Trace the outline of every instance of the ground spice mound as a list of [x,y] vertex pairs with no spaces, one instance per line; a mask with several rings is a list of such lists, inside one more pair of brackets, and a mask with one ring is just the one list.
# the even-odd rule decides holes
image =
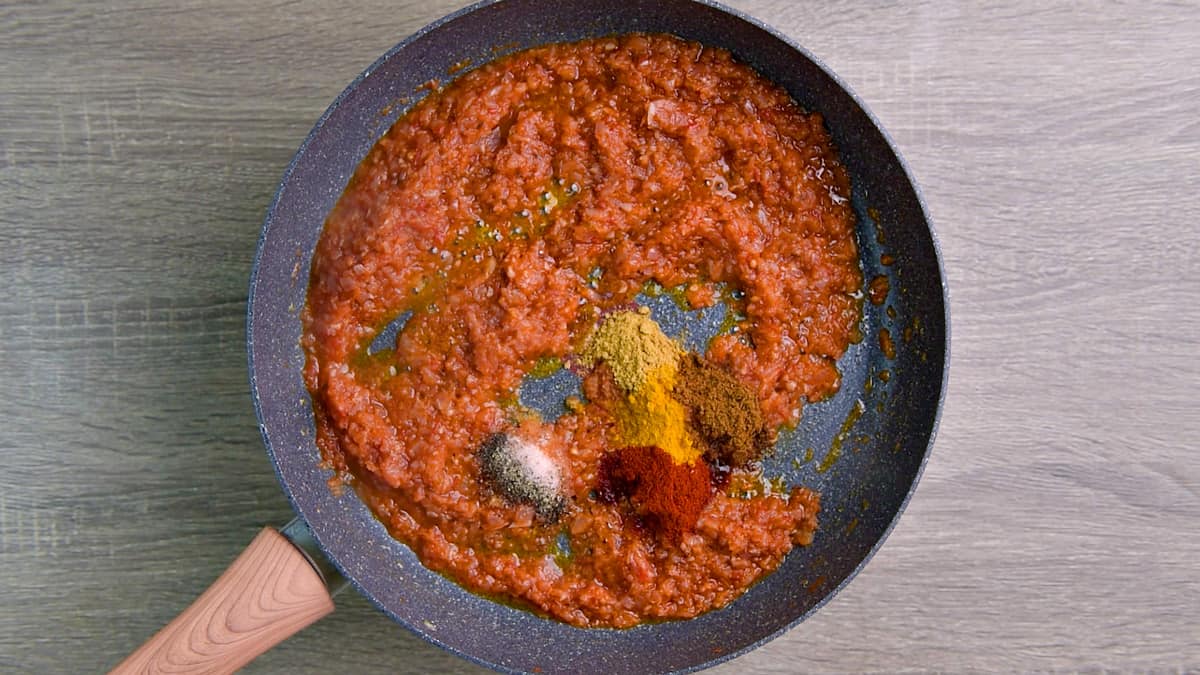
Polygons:
[[665,335],[650,316],[647,308],[643,307],[636,311],[619,311],[605,317],[582,353],[583,360],[589,364],[601,360],[607,363],[612,370],[616,382],[628,393],[641,389],[650,373],[661,372],[664,367],[674,367],[682,352],[678,344]]
[[511,502],[530,505],[544,522],[554,523],[561,517],[565,508],[565,500],[560,494],[561,475],[559,469],[550,458],[533,443],[502,433],[491,435],[480,447],[478,455],[482,477],[491,487]]
[[682,351],[678,344],[665,335],[644,306],[635,311],[619,311],[604,318],[582,353],[583,361],[604,369],[621,391],[614,391],[604,407],[614,415],[618,435],[622,444],[630,446],[654,446],[664,451],[677,463],[692,463],[701,455],[701,449],[694,444],[687,427],[687,410],[672,396]]
[[703,448],[694,443],[688,428],[688,411],[672,394],[675,385],[677,374],[673,365],[664,365],[648,374],[643,385],[634,391],[618,397],[610,407],[614,413],[620,443],[632,445],[652,445],[661,449],[677,463],[693,463],[700,457]]
[[676,542],[685,534],[693,530],[702,511],[713,496],[712,476],[707,464],[701,461],[689,465],[676,463],[672,457],[657,447],[650,446],[623,447],[606,455],[601,461],[598,474],[597,496],[604,503],[616,503],[627,498],[633,514],[647,523],[654,532],[660,532]]
[[696,431],[706,448],[705,454],[711,461],[740,468],[761,457],[774,443],[774,431],[766,425],[756,396],[734,376],[694,354],[688,354],[680,363],[673,393],[676,399],[688,410],[692,428]]
[[[326,221],[312,260],[301,342],[320,449],[327,465],[348,470],[363,501],[424,564],[472,591],[520,603],[579,627],[629,627],[645,622],[690,618],[727,605],[780,564],[794,545],[808,542],[816,528],[817,498],[809,493],[734,493],[739,476],[761,478],[748,469],[733,469],[682,540],[627,528],[635,508],[687,528],[647,496],[606,502],[592,496],[604,458],[626,446],[670,445],[675,430],[695,425],[660,366],[676,367],[679,354],[669,340],[633,365],[596,346],[650,326],[649,317],[625,314],[648,285],[737,289],[738,329],[715,336],[703,357],[752,389],[769,428],[797,421],[803,404],[829,396],[838,388],[837,362],[856,333],[864,297],[849,179],[822,120],[726,51],[663,35],[632,34],[528,49],[479,65],[412,104],[366,155]],[[495,481],[481,477],[480,447],[494,434],[511,432],[531,440],[561,471],[559,491],[568,506],[556,525],[539,518],[525,495],[499,496]],[[527,419],[519,409],[521,382],[537,363],[557,360],[583,369],[585,399],[554,420]],[[656,458],[691,477],[711,469],[703,456],[675,465],[664,446]],[[644,416],[622,429],[619,408],[631,393]],[[378,338],[405,316],[393,338]],[[543,465],[530,453],[525,470]]]

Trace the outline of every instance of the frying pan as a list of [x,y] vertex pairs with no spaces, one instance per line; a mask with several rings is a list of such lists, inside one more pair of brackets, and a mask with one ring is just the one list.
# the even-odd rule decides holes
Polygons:
[[[760,645],[810,616],[854,576],[881,545],[914,490],[932,444],[946,382],[948,349],[948,313],[940,256],[919,191],[889,139],[866,108],[828,69],[797,45],[757,21],[708,0],[486,0],[441,19],[400,43],[367,69],[329,107],[297,152],[266,215],[250,284],[248,319],[249,368],[253,397],[265,444],[297,517],[283,538],[269,527],[198,602],[118,667],[121,672],[167,669],[223,670],[237,668],[276,642],[333,609],[325,584],[340,574],[387,615],[429,641],[480,664],[505,671],[634,672],[689,671],[713,665]],[[822,493],[821,526],[811,546],[794,549],[778,569],[725,608],[689,620],[650,624],[626,630],[579,629],[485,599],[426,569],[406,546],[392,538],[351,490],[332,491],[315,445],[312,406],[301,375],[304,357],[299,342],[310,260],[326,217],[362,158],[390,125],[420,97],[420,86],[432,79],[446,80],[462,63],[479,64],[524,47],[634,31],[664,32],[727,50],[790,93],[805,108],[822,114],[851,177],[864,279],[887,276],[891,288],[884,305],[864,302],[863,335],[839,362],[843,386],[834,398],[807,406],[797,430],[784,434],[765,471]]]

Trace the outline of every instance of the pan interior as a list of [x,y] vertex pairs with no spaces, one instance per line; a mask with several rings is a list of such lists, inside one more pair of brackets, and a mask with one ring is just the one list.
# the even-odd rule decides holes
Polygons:
[[[897,154],[862,105],[811,57],[767,29],[718,6],[686,0],[603,0],[557,3],[551,13],[540,0],[509,0],[479,4],[443,19],[397,46],[370,68],[335,101],[295,157],[268,212],[251,282],[248,332],[253,396],[267,446],[289,498],[333,563],[383,611],[427,639],[480,663],[507,671],[652,672],[695,669],[730,657],[773,637],[814,611],[854,574],[884,538],[915,485],[932,439],[944,384],[946,312],[938,253],[921,200]],[[892,289],[882,306],[864,302],[863,338],[838,362],[843,379],[839,395],[806,408],[799,428],[784,435],[766,470],[822,492],[821,528],[812,546],[795,549],[778,569],[728,607],[688,621],[654,624],[623,631],[574,628],[487,600],[426,569],[406,546],[392,538],[352,491],[331,492],[315,446],[311,403],[300,374],[304,359],[299,343],[310,258],[325,218],[363,156],[432,79],[446,80],[458,63],[478,64],[523,47],[636,31],[664,32],[726,49],[790,92],[804,108],[822,113],[851,177],[864,279],[886,276]],[[668,313],[666,297],[648,300],[656,313]],[[880,335],[885,329],[895,350],[886,354]]]

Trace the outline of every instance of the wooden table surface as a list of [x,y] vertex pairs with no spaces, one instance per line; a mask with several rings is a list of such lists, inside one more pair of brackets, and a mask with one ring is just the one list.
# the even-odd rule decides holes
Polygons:
[[[1200,669],[1200,224],[1200,7],[1195,3],[1084,2],[892,3],[743,0],[732,3],[782,30],[818,55],[864,98],[894,137],[922,186],[942,244],[952,297],[953,364],[940,435],[920,488],[886,546],[857,579],[814,618],[755,652],[715,669],[717,673],[892,670]],[[457,6],[460,0],[351,2],[79,2],[57,0],[0,6],[0,672],[101,672],[155,631],[211,581],[264,524],[284,524],[291,515],[262,447],[248,392],[244,338],[247,279],[262,217],[287,162],[323,109],[358,72],[404,36]],[[478,669],[417,639],[349,592],[331,616],[254,662],[248,672],[458,673]]]

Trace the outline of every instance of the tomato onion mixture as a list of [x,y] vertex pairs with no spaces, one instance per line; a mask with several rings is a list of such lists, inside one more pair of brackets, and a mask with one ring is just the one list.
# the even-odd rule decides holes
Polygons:
[[[319,448],[339,478],[353,484],[379,518],[430,567],[470,589],[582,627],[629,627],[646,621],[688,618],[725,605],[778,566],[793,546],[810,543],[817,527],[818,495],[804,488],[774,488],[755,465],[733,470],[705,506],[693,530],[679,537],[660,536],[596,493],[598,466],[615,447],[613,418],[602,407],[581,401],[552,421],[522,409],[516,392],[536,364],[577,355],[603,315],[629,306],[650,283],[677,290],[693,308],[726,301],[738,319],[709,343],[705,359],[727,370],[757,396],[766,422],[776,429],[797,422],[802,404],[833,394],[840,380],[835,361],[857,336],[862,295],[849,182],[820,116],[805,112],[784,92],[723,51],[663,35],[635,34],[524,50],[467,72],[414,105],[371,149],[328,218],[313,259],[302,341],[307,357],[304,374],[316,413]],[[530,439],[554,469],[566,506],[555,521],[540,518],[531,505],[509,501],[482,481],[478,449],[498,432]],[[407,315],[393,343],[372,349],[382,329]]]

